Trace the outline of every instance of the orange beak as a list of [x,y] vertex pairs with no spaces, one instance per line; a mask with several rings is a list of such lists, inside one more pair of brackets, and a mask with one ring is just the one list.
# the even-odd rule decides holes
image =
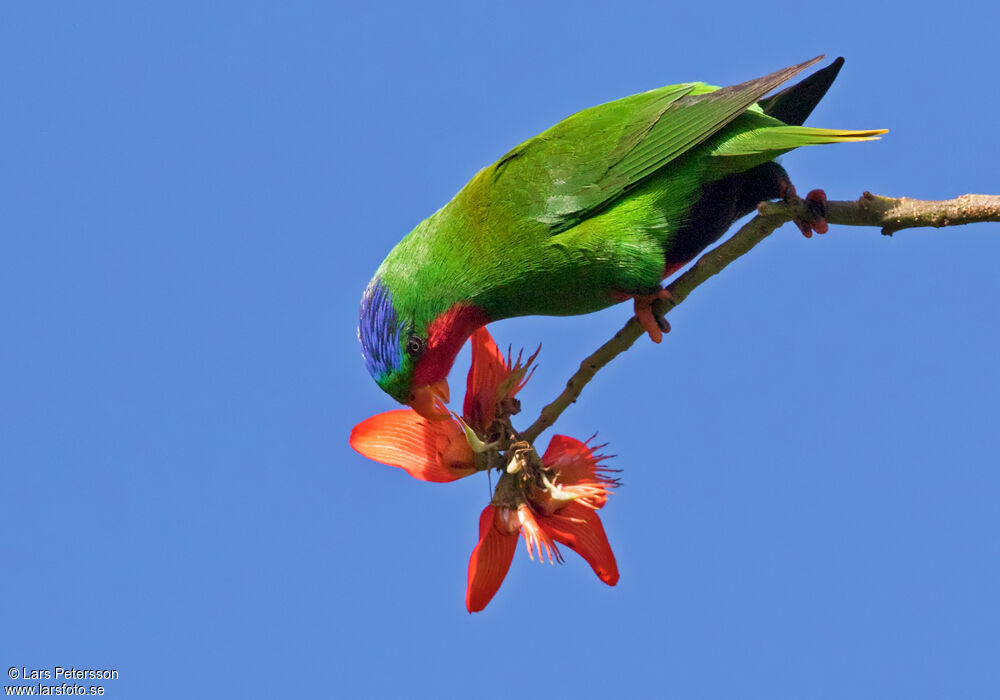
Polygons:
[[415,388],[411,394],[408,403],[419,415],[431,420],[437,420],[451,418],[444,404],[450,400],[450,392],[447,379],[435,383]]

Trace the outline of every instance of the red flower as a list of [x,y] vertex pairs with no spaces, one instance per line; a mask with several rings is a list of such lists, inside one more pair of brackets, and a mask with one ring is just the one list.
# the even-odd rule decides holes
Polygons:
[[[409,408],[390,411],[372,416],[354,427],[349,438],[350,445],[361,454],[376,461],[405,469],[411,476],[425,481],[446,482],[470,475],[484,466],[476,464],[475,453],[465,435],[461,423],[454,419],[428,420]],[[523,364],[520,355],[512,369],[485,328],[481,328],[472,334],[472,363],[468,377],[463,411],[465,423],[481,436],[487,437],[487,431],[496,418],[503,403],[512,401],[529,377],[528,368],[538,351]]]
[[545,488],[529,489],[523,503],[497,503],[505,499],[499,483],[494,502],[481,513],[479,528],[479,542],[473,551],[469,562],[466,603],[469,612],[482,611],[498,590],[510,567],[519,532],[525,539],[530,558],[536,550],[540,561],[544,559],[543,550],[551,562],[563,560],[555,542],[568,546],[584,558],[602,581],[612,586],[617,583],[619,575],[615,558],[596,510],[604,505],[611,486],[618,482],[606,476],[607,469],[600,466],[601,459],[586,444],[566,436],[556,435],[552,440],[542,460]]
[[480,515],[479,539],[469,563],[466,605],[470,613],[482,610],[497,592],[509,569],[519,536],[523,536],[531,559],[537,551],[539,560],[563,561],[557,543],[570,547],[583,557],[603,582],[615,586],[619,577],[616,561],[596,511],[605,505],[609,493],[618,483],[601,464],[603,458],[585,443],[562,435],[554,436],[541,460],[527,443],[514,443],[508,423],[496,420],[517,412],[519,406],[515,398],[530,376],[529,369],[538,351],[526,360],[504,357],[484,327],[472,334],[472,365],[469,372],[462,419],[428,420],[410,408],[377,414],[353,427],[349,442],[354,449],[373,460],[404,469],[414,478],[435,482],[449,482],[489,467],[486,454],[500,443],[513,459],[498,481],[493,501]]
[[520,353],[512,368],[510,355],[505,359],[485,327],[481,327],[471,335],[472,359],[463,408],[463,417],[470,427],[483,435],[488,435],[489,429],[498,414],[498,409],[511,402],[533,373],[528,371],[540,349],[523,362]]

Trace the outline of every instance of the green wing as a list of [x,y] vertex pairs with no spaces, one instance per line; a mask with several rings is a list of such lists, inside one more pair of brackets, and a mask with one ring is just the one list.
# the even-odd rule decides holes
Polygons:
[[546,225],[551,233],[562,232],[604,208],[627,190],[640,183],[722,129],[769,92],[809,66],[821,60],[821,56],[752,81],[719,89],[696,83],[668,86],[581,111],[509,152],[492,166],[491,202],[511,209],[521,219],[533,219]]

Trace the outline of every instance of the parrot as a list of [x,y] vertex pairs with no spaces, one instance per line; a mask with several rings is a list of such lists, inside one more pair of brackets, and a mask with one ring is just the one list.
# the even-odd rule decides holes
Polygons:
[[[389,252],[362,294],[358,335],[366,369],[383,391],[428,419],[446,417],[447,377],[461,347],[477,328],[498,320],[525,315],[565,316],[589,313],[632,299],[636,316],[656,343],[669,326],[649,310],[656,299],[669,297],[660,283],[720,238],[732,223],[766,200],[795,197],[794,187],[777,157],[799,146],[874,140],[888,130],[836,130],[801,126],[844,65],[843,57],[783,91],[767,96],[794,76],[824,58],[820,56],[754,80],[722,88],[698,82],[669,85],[579,111],[509,151],[477,174],[442,208],[422,221]],[[815,190],[805,198],[814,217],[797,223],[805,236],[826,231],[823,191]]]

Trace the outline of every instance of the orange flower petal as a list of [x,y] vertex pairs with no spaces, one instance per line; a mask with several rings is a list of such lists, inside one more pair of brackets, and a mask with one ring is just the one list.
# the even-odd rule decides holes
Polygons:
[[484,326],[471,334],[472,360],[467,382],[467,388],[463,408],[463,415],[468,424],[480,433],[484,433],[496,417],[498,403],[505,399],[512,399],[526,383],[532,374],[527,370],[537,356],[538,350],[524,362],[520,354],[514,364],[509,356],[505,358]]
[[472,361],[467,380],[466,393],[463,406],[463,416],[470,426],[482,434],[496,417],[496,410],[498,399],[498,387],[509,373],[504,357],[485,327],[481,327],[471,335]]
[[541,346],[539,345],[535,352],[525,360],[521,360],[523,351],[520,352],[515,363],[508,353],[506,365],[509,369],[509,375],[500,384],[498,388],[498,397],[503,398],[513,398],[525,385],[533,374],[535,368],[531,366],[540,352]]
[[428,420],[409,408],[377,414],[356,425],[352,431],[349,441],[351,446],[362,455],[379,462],[404,469],[415,478],[432,482],[448,482],[475,473],[474,453],[465,438],[461,425],[452,420]]
[[600,465],[603,456],[597,454],[585,443],[565,435],[554,435],[551,440],[542,458],[543,465],[557,471],[557,482],[569,492],[575,491],[570,487],[581,486],[580,493],[593,493],[586,499],[595,509],[603,507],[612,488],[621,485],[617,480],[606,475],[610,470]]
[[557,434],[552,437],[543,457],[543,462],[548,466],[560,466],[564,463],[570,463],[580,459],[587,460],[591,455],[591,451],[585,443],[565,435]]
[[494,596],[505,578],[513,558],[519,537],[516,531],[512,534],[501,533],[494,525],[495,510],[494,506],[487,506],[481,513],[479,525],[479,542],[473,551],[469,561],[466,600],[467,609],[471,613],[483,610]]
[[579,503],[572,502],[551,516],[537,515],[538,524],[550,534],[553,539],[573,549],[587,561],[600,579],[607,584],[613,586],[618,582],[619,574],[616,561],[600,519],[596,512]]

